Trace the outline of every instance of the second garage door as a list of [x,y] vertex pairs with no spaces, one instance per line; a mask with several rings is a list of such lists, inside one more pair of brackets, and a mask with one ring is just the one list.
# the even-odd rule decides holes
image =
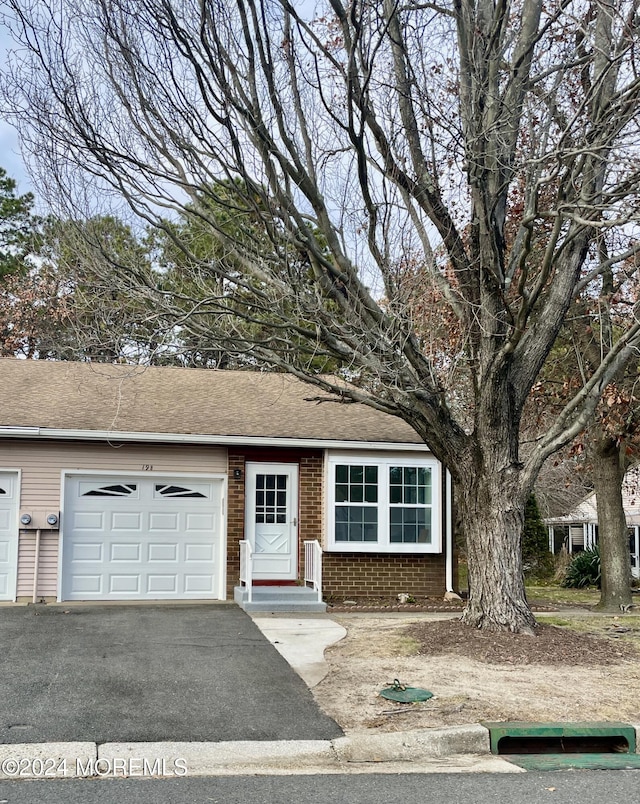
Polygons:
[[176,477],[150,477],[70,475],[66,477],[64,509],[61,600],[223,599],[223,569],[222,480]]
[[16,591],[18,540],[17,508],[19,497],[18,472],[0,472],[0,601],[15,601]]

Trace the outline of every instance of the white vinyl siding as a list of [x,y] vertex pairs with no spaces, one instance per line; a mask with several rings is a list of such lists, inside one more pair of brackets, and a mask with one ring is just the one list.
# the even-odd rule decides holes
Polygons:
[[[59,531],[41,531],[39,547],[38,574],[37,582],[36,599],[57,597],[59,541]],[[35,561],[36,531],[22,531],[20,535],[18,563],[18,597],[33,597],[33,577]]]

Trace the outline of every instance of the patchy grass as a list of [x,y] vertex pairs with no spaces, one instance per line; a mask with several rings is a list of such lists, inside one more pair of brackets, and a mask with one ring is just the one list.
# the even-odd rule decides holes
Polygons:
[[612,639],[632,642],[640,648],[640,615],[616,615],[584,616],[572,618],[568,617],[538,615],[537,620],[542,624],[552,625],[574,632]]
[[419,640],[411,636],[405,635],[398,635],[392,644],[392,648],[397,656],[401,656],[408,657],[417,655],[420,651],[420,644]]
[[[526,583],[526,590],[529,601],[541,605],[591,607],[597,605],[600,599],[600,591],[596,588],[589,587],[580,589],[570,588],[565,588],[557,584],[532,582]],[[466,562],[460,561],[458,565],[458,588],[464,590],[468,588],[468,578]]]
[[[596,607],[600,600],[600,590],[594,587],[580,588],[566,588],[556,584],[526,583],[526,592],[529,602],[533,605],[567,607],[590,608]],[[467,586],[467,568],[466,563],[460,562],[458,566],[459,580],[459,588],[464,590]],[[640,604],[640,600],[633,601]]]
[[600,591],[595,588],[578,589],[566,588],[556,585],[526,585],[527,596],[530,602],[545,605],[591,607],[597,605],[600,599]]
[[461,590],[468,590],[468,567],[466,561],[459,560],[457,570],[458,568],[458,588]]
[[[349,732],[396,732],[410,729],[435,728],[481,722],[519,720],[541,722],[593,720],[637,722],[640,681],[640,655],[633,641],[593,636],[544,623],[538,637],[478,631],[464,627],[457,620],[437,621],[410,612],[402,616],[341,614],[336,618],[348,631],[346,638],[328,649],[325,654],[331,673],[312,691],[321,708]],[[377,694],[396,678],[409,686],[431,689],[435,697],[424,704],[394,706]],[[598,619],[600,623],[613,621],[613,617],[601,617],[576,609],[553,615],[561,621]],[[398,656],[398,635],[420,640],[419,655]],[[423,626],[418,633],[406,634],[409,626]],[[632,622],[632,615],[620,615],[620,623]],[[488,653],[499,665],[482,658]]]
[[549,615],[537,614],[536,620],[543,623],[559,627],[571,627],[572,621],[568,619],[558,616],[553,615]]

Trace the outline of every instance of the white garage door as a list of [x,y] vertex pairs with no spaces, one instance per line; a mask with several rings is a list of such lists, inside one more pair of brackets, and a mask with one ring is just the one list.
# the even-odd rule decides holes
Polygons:
[[0,472],[0,601],[15,601],[16,589],[18,544],[17,508],[18,502],[18,473]]
[[222,481],[197,478],[167,477],[67,476],[65,486],[62,568],[62,600],[217,599],[222,597],[222,559],[223,539],[221,509]]

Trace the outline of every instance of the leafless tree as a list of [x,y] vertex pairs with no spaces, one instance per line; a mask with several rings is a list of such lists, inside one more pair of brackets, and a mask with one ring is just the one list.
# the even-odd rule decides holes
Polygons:
[[[640,97],[638,0],[543,0],[331,1],[311,19],[303,5],[276,0],[4,0],[19,43],[4,89],[27,146],[37,159],[43,182],[77,203],[124,199],[149,224],[162,227],[171,210],[183,210],[210,228],[225,251],[225,259],[202,260],[183,294],[162,294],[147,276],[122,270],[119,281],[227,352],[250,352],[257,361],[288,371],[317,386],[406,419],[451,471],[468,550],[470,597],[463,620],[476,627],[531,632],[536,624],[525,597],[520,553],[524,506],[542,462],[584,428],[605,385],[640,342],[640,328],[633,309],[611,349],[543,435],[524,450],[519,440],[524,404],[578,290],[599,284],[603,268],[595,242],[606,239],[609,264],[637,264]],[[415,269],[424,272],[461,336],[450,343],[417,333],[409,303]],[[351,385],[317,372],[322,358],[339,361]],[[455,390],[463,383],[471,389],[471,404],[458,405]],[[241,319],[254,326],[229,328],[229,321]],[[440,325],[443,309],[432,312]]]
[[[593,421],[583,435],[579,446],[584,446],[587,463],[592,478],[596,501],[598,525],[598,541],[601,564],[601,598],[597,607],[604,611],[619,611],[632,603],[628,528],[624,501],[623,488],[626,472],[637,459],[640,435],[640,413],[637,394],[639,371],[638,357],[636,356],[617,372],[605,390]],[[637,296],[637,287],[632,294],[617,286],[611,270],[603,273],[601,294],[583,309],[583,316],[574,318],[569,322],[576,365],[575,371],[579,378],[587,377],[605,356],[615,340],[614,332],[621,317],[626,317],[626,310]]]

